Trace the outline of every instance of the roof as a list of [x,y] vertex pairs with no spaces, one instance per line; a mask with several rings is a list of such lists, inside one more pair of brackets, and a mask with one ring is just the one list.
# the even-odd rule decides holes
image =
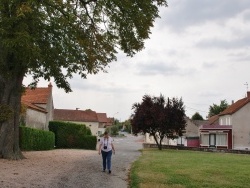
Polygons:
[[45,112],[47,113],[46,109],[43,108],[38,106],[37,104],[47,104],[50,96],[52,92],[52,85],[50,84],[49,83],[48,87],[39,87],[32,89],[34,88],[28,88],[30,87],[25,88],[25,91],[21,98],[21,103],[25,105],[29,108],[43,112]]
[[208,122],[207,120],[192,120],[195,125],[198,126],[205,124],[209,123]]
[[211,125],[215,123],[217,120],[218,122],[219,116],[220,115],[213,115],[215,116],[211,116],[208,120],[208,124]]
[[232,126],[230,125],[221,125],[215,124],[217,125],[201,125],[200,129],[232,129]]
[[231,105],[229,107],[219,114],[219,116],[224,115],[230,115],[236,112],[248,103],[250,102],[250,92],[247,92],[247,97],[244,98],[239,100]]
[[107,123],[108,121],[106,113],[97,113],[97,117],[99,122],[102,123]]
[[47,113],[46,109],[43,108],[35,105],[29,102],[24,101],[21,103],[29,108],[30,108],[34,110],[41,111],[39,112]]
[[54,120],[64,121],[68,121],[85,122],[98,122],[97,112],[89,110],[84,111],[82,110],[78,110],[60,109],[54,109]]

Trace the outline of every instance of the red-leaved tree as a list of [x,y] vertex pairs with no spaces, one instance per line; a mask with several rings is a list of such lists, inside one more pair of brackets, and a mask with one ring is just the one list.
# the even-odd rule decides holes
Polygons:
[[186,122],[184,118],[185,114],[184,103],[183,105],[182,99],[174,98],[170,99],[170,98],[165,99],[163,95],[157,97],[146,95],[144,95],[141,103],[137,103],[133,104],[132,108],[134,112],[131,117],[132,132],[136,135],[139,133],[143,133],[144,134],[149,133],[150,136],[153,136],[156,143],[160,151],[162,148],[162,141],[164,137],[171,138],[177,138],[178,136],[182,136],[182,133],[186,126]]

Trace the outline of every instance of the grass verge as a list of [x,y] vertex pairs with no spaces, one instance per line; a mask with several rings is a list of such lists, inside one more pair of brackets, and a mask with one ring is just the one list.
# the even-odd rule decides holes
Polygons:
[[160,187],[168,188],[199,188],[203,187],[210,188],[246,188],[250,187],[250,155],[223,153],[202,152],[179,150],[164,150],[160,151],[157,149],[142,149],[142,155],[138,160],[134,162],[131,168],[130,179],[130,188],[162,188]]

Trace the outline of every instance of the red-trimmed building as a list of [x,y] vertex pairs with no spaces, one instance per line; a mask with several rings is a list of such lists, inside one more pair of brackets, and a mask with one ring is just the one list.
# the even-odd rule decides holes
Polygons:
[[247,92],[247,96],[237,101],[231,105],[226,109],[218,115],[213,117],[209,121],[209,125],[204,125],[200,127],[200,147],[209,147],[222,148],[231,149],[246,150],[250,150],[250,92]]

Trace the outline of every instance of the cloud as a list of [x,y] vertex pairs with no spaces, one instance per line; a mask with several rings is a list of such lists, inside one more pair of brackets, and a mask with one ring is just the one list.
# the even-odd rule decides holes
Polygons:
[[161,25],[171,28],[174,32],[184,32],[187,28],[199,25],[203,25],[207,22],[213,22],[222,23],[227,20],[236,16],[240,13],[245,10],[249,10],[250,4],[249,0],[210,0],[168,0],[169,7],[165,9],[162,15]]
[[230,49],[236,49],[241,48],[250,47],[250,36],[243,36],[238,38],[229,40],[216,38],[210,39],[202,40],[195,45],[199,48],[213,48]]

